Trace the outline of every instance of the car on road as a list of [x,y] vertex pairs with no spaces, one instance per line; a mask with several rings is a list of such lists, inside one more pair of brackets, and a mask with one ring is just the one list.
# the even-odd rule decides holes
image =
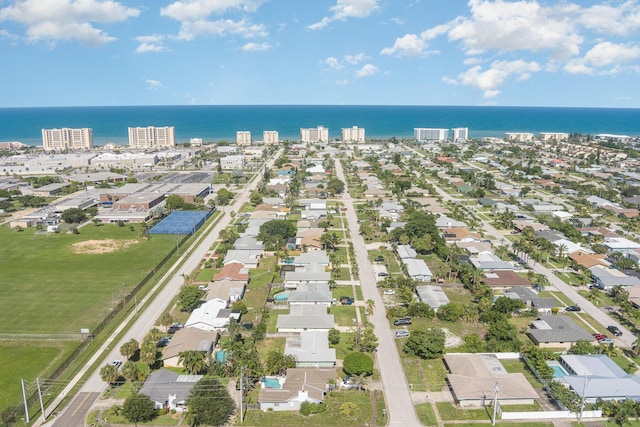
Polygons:
[[387,277],[389,274],[385,272],[379,272],[378,271],[377,276],[382,277]]
[[387,295],[395,295],[396,293],[396,291],[392,289],[388,289],[382,292],[384,293],[382,294]]
[[120,360],[113,360],[111,363],[111,365],[117,367],[115,368],[119,368],[122,364],[122,361]]
[[609,344],[614,342],[614,340],[610,338],[606,337],[601,340],[598,340],[598,343],[601,344]]
[[622,332],[617,326],[611,325],[609,326],[607,326],[607,330],[617,337],[622,336]]
[[410,335],[409,331],[405,330],[400,330],[395,332],[395,337],[398,338],[409,337]]
[[572,305],[571,306],[567,306],[565,309],[565,311],[570,312],[580,312],[581,310],[580,306]]

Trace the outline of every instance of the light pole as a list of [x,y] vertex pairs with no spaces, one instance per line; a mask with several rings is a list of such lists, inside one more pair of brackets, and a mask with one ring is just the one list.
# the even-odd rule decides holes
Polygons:
[[493,412],[492,424],[494,427],[496,423],[497,407],[497,399],[499,390],[498,385],[499,384],[497,380],[496,381],[493,386],[494,393]]
[[590,379],[589,377],[585,375],[581,399],[581,403],[580,410],[578,416],[578,422],[580,422],[583,415],[583,413],[585,405],[585,399],[586,389],[588,385]]

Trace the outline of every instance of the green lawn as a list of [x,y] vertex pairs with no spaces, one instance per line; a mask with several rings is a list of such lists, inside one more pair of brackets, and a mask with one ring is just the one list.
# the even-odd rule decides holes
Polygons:
[[354,324],[352,319],[356,319],[356,306],[345,306],[337,305],[330,308],[329,312],[334,315],[334,319],[336,324],[340,326],[353,326]]
[[[304,416],[296,411],[261,411],[257,410],[247,411],[243,425],[248,426],[352,426],[361,426],[370,420],[372,410],[370,397],[369,393],[365,393],[357,391],[346,390],[342,391],[329,393],[325,399],[324,403],[327,409],[324,413],[308,416]],[[356,407],[351,415],[345,415],[342,410],[343,404],[348,402],[355,403]]]
[[[32,231],[17,232],[6,227],[0,227],[0,257],[2,268],[0,279],[0,299],[3,303],[3,308],[0,312],[0,333],[79,333],[81,328],[93,329],[104,315],[148,273],[153,270],[153,261],[158,262],[177,244],[174,236],[153,235],[149,240],[142,239],[139,231],[113,225],[94,226],[90,225],[81,228],[79,235],[61,234],[43,235],[36,237]],[[76,253],[73,246],[91,241],[107,242],[109,238],[123,247],[108,253]]]
[[330,344],[330,348],[336,348],[336,357],[339,359],[343,359],[348,353],[352,352],[352,344],[354,335],[353,333],[341,332],[340,335],[340,341],[336,345]]
[[408,383],[413,391],[426,391],[426,387],[421,373],[420,360],[417,358],[402,357],[402,362],[406,378]]
[[278,315],[289,314],[290,310],[286,309],[287,310],[271,310],[267,322],[267,332],[277,332],[276,329],[277,319]]
[[488,412],[488,409],[467,409],[457,408],[449,402],[438,402],[437,404],[438,411],[441,417],[444,421],[461,420],[477,421],[480,420],[490,420]]
[[426,426],[434,426],[438,424],[435,414],[431,403],[424,403],[416,405],[416,411],[419,419],[422,424]]
[[338,285],[332,292],[332,294],[334,298],[338,299],[343,296],[354,298],[353,288],[351,284],[346,286]]
[[421,360],[422,366],[422,371],[430,390],[433,391],[441,391],[446,385],[446,376],[448,372],[444,364],[443,360],[439,358],[440,359]]
[[219,269],[208,268],[204,268],[199,271],[195,279],[196,282],[208,282],[212,281],[212,279],[213,275],[219,273]]

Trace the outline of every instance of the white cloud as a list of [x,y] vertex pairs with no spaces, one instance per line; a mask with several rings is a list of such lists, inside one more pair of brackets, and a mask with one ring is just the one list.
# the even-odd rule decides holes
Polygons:
[[323,18],[318,22],[309,26],[306,28],[313,30],[321,29],[325,27],[330,23],[337,20],[346,20],[349,18],[363,18],[367,17],[379,7],[378,0],[337,0],[337,4],[329,9],[333,15]]
[[420,36],[413,34],[407,34],[400,38],[397,38],[393,46],[389,48],[384,48],[380,53],[383,55],[389,55],[401,57],[417,57],[426,55],[425,49],[429,46],[427,44]]
[[344,56],[344,60],[350,64],[356,65],[357,64],[367,58],[367,57],[364,53],[360,53],[355,55],[350,55],[348,54]]
[[162,83],[160,81],[149,79],[146,80],[148,90],[156,90],[163,87]]
[[391,18],[391,22],[392,22],[398,25],[403,25],[404,23],[404,21],[400,18],[396,17],[392,17],[394,18]]
[[378,73],[379,71],[378,67],[372,64],[365,64],[361,69],[356,72],[356,77],[359,78],[371,76]]
[[324,60],[324,63],[332,69],[337,70],[343,69],[345,65],[340,64],[339,60],[337,58],[333,57],[329,57]]
[[273,48],[273,46],[267,43],[257,43],[251,42],[246,44],[240,48],[244,51],[250,52],[259,51],[265,51],[269,50]]
[[180,21],[195,21],[202,20],[213,14],[220,14],[228,11],[234,9],[240,10],[246,12],[255,12],[263,2],[259,0],[184,0],[174,2],[165,7],[161,8],[160,14],[174,19]]
[[578,22],[586,28],[594,30],[604,34],[622,35],[622,36],[630,34],[640,28],[640,6],[637,1],[630,0],[616,6],[609,4],[598,4],[584,9],[579,13]]
[[346,79],[342,79],[344,80],[340,80],[336,81],[336,84],[340,86],[347,86],[349,83],[350,82]]
[[209,35],[215,36],[238,35],[244,38],[262,37],[266,37],[268,34],[266,27],[260,24],[251,24],[243,20],[239,21],[228,20],[209,21],[205,20],[190,22],[183,22],[181,28],[178,38],[185,40],[191,40],[197,37]]
[[585,55],[585,61],[595,66],[603,66],[615,63],[625,63],[636,59],[640,57],[640,47],[635,45],[620,44],[616,44],[609,42],[602,42],[591,48]]
[[139,44],[134,51],[134,53],[163,52],[171,51],[170,49],[164,45],[165,36],[159,35],[150,35],[146,36],[141,36],[134,38]]
[[444,82],[450,83],[473,86],[483,91],[485,98],[492,98],[496,96],[501,92],[498,89],[507,79],[515,77],[515,79],[522,80],[528,79],[532,73],[540,71],[542,67],[536,62],[528,62],[520,60],[514,61],[494,61],[489,69],[483,70],[480,65],[473,66],[464,72],[459,74],[455,79],[451,78],[443,79]]
[[60,40],[75,40],[90,46],[101,46],[116,39],[102,30],[93,26],[94,23],[104,24],[120,22],[139,15],[140,11],[134,8],[127,7],[117,1],[107,0],[19,0],[10,6],[0,9],[0,21],[13,21],[26,26],[26,36],[28,41],[33,43],[43,41],[53,44]]

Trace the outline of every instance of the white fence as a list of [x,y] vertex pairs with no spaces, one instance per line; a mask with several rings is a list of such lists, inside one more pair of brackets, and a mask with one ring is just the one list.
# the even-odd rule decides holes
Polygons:
[[[578,419],[579,414],[569,411],[543,411],[539,412],[501,412],[500,420],[519,420],[552,419]],[[590,418],[602,418],[602,410],[594,410],[590,411],[583,411],[581,419]]]

